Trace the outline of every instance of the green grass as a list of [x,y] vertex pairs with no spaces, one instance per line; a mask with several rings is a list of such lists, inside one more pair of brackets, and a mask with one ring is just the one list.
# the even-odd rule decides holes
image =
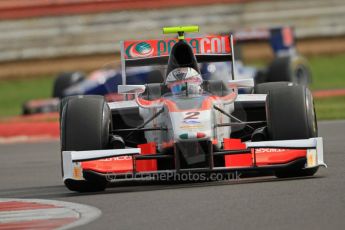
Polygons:
[[345,54],[340,55],[332,56],[322,56],[307,58],[310,64],[313,77],[313,81],[311,87],[312,90],[325,89],[341,88],[345,88]]
[[21,107],[24,102],[31,99],[46,98],[50,97],[52,93],[53,77],[38,77],[40,78],[27,79],[5,80],[0,80],[0,117],[15,115],[21,114]]
[[315,99],[315,105],[317,117],[320,120],[328,120],[341,119],[345,119],[345,96],[340,96],[338,97],[327,98],[319,99]]
[[[311,87],[312,90],[333,89],[340,88],[345,88],[345,54],[341,54],[343,55],[329,56],[312,57],[308,59],[310,64],[313,77],[313,81]],[[316,98],[315,103],[316,113],[319,120],[345,119],[345,96],[337,96],[339,97],[325,98]]]

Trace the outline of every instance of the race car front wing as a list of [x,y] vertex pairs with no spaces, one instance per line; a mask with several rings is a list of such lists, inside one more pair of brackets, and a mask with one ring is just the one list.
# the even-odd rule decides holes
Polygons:
[[[151,143],[140,145],[136,148],[83,151],[62,151],[63,175],[63,179],[81,180],[85,180],[85,173],[93,173],[99,176],[106,177],[110,175],[116,175],[115,179],[126,178],[137,178],[136,175],[146,175],[150,176],[162,173],[183,173],[190,172],[194,173],[203,172],[223,172],[246,171],[255,171],[276,170],[289,167],[297,163],[304,163],[304,169],[322,166],[327,167],[324,162],[323,151],[323,139],[320,137],[307,139],[295,140],[248,142],[243,143],[238,139],[224,139],[222,151],[214,152],[211,149],[210,160],[212,163],[214,157],[224,156],[225,165],[222,167],[215,167],[211,163],[209,167],[199,168],[184,168],[176,167],[173,169],[158,169],[157,164],[157,160],[165,158],[176,158],[176,150],[174,154],[156,154],[156,150],[155,143]],[[113,179],[111,182],[117,181]]]

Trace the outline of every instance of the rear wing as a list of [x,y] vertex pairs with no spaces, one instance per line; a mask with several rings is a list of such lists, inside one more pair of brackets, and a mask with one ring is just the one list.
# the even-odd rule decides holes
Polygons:
[[[168,62],[170,52],[174,44],[178,42],[178,39],[160,39],[158,40],[144,40],[122,41],[121,44],[121,57],[123,84],[126,84],[126,67],[159,65],[166,65]],[[231,35],[220,35],[208,36],[197,38],[185,38],[184,40],[190,44],[198,62],[219,62],[230,61],[234,66],[233,43],[233,36]]]
[[268,40],[271,47],[275,55],[281,55],[282,53],[295,52],[295,35],[293,27],[285,26],[286,27],[263,28],[248,29],[238,30],[234,32],[234,38],[237,42],[241,42],[261,40]]

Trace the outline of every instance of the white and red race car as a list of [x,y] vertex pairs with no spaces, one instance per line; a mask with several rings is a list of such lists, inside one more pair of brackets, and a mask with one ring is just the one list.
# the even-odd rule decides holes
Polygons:
[[[323,160],[323,138],[318,137],[316,117],[311,92],[304,86],[286,82],[273,82],[254,85],[253,79],[237,79],[236,76],[232,35],[185,38],[183,33],[199,31],[195,25],[185,27],[170,27],[162,29],[166,33],[178,33],[178,38],[152,40],[126,41],[122,42],[122,84],[118,88],[118,92],[123,94],[123,100],[107,103],[102,96],[74,96],[63,99],[61,103],[61,148],[63,179],[65,184],[70,190],[82,192],[104,190],[108,183],[124,180],[147,179],[172,179],[179,175],[201,175],[208,179],[213,173],[224,174],[235,172],[258,172],[273,173],[278,177],[310,176],[316,173],[320,166],[326,166]],[[164,82],[141,85],[126,85],[126,68],[149,65],[160,65],[166,73]],[[218,78],[227,80],[202,80],[198,63],[225,62],[232,62],[232,73]],[[252,88],[252,94],[238,94],[238,88]]]

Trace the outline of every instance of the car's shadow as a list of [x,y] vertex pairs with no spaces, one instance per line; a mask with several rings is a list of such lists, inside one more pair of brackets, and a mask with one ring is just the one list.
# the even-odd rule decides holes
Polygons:
[[172,181],[168,182],[156,181],[142,181],[120,182],[111,184],[105,191],[99,192],[91,192],[79,193],[70,191],[62,185],[42,187],[32,187],[13,189],[0,190],[0,198],[25,198],[48,199],[56,199],[72,197],[85,196],[103,195],[121,193],[128,193],[152,191],[178,189],[191,189],[210,186],[219,186],[242,185],[256,183],[275,183],[283,181],[299,180],[320,179],[325,177],[323,176],[302,177],[294,178],[289,178],[279,179],[272,176],[258,177],[235,180],[229,180],[206,182],[178,182]]

